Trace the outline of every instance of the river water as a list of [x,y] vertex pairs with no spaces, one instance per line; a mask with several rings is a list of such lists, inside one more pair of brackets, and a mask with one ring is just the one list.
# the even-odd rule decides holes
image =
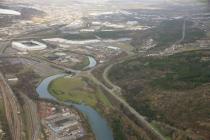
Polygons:
[[89,69],[95,67],[97,63],[95,59],[91,56],[88,56],[89,61],[89,65],[84,68],[85,69]]
[[[76,104],[69,102],[65,102],[66,105],[72,105],[85,115],[87,118],[92,130],[96,137],[96,140],[113,140],[113,135],[112,131],[107,122],[100,114],[91,107],[83,104]],[[59,101],[49,93],[48,88],[49,84],[54,80],[60,77],[62,77],[66,75],[64,74],[56,74],[58,75],[51,76],[43,80],[37,88],[36,90],[39,95],[40,98],[48,99],[56,101]]]

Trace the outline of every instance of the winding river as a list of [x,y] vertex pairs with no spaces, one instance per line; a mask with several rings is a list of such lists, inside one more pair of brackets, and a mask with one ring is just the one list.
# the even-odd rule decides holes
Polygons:
[[[76,104],[69,102],[65,102],[66,105],[72,105],[76,108],[86,116],[93,132],[95,134],[96,140],[113,140],[113,135],[112,131],[107,122],[105,118],[104,118],[96,111],[91,107],[83,104]],[[53,100],[59,102],[58,100],[49,93],[48,88],[49,84],[54,80],[60,77],[62,77],[66,75],[64,74],[56,74],[58,75],[51,76],[43,80],[37,88],[36,90],[39,95],[40,98]],[[88,68],[91,68],[95,66],[97,64],[91,60],[91,61]],[[89,58],[90,60],[90,57]]]
[[95,67],[97,63],[95,59],[91,56],[88,56],[89,61],[89,65],[84,68],[85,69],[89,69]]

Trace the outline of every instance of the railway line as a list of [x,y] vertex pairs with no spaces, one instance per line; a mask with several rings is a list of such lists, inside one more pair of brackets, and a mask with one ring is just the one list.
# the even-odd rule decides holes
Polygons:
[[9,86],[4,78],[4,77],[0,72],[0,88],[2,95],[4,103],[5,108],[6,116],[8,123],[11,135],[13,140],[22,140],[22,134],[23,130],[22,123],[22,119],[20,113],[21,111],[20,106],[13,92]]
[[[147,131],[151,136],[157,140],[165,140],[165,138],[150,125],[145,119],[145,118],[138,113],[125,101],[116,94],[116,92],[120,92],[121,91],[119,87],[115,85],[112,84],[107,77],[107,74],[109,70],[114,64],[113,64],[108,67],[107,68],[103,74],[104,77],[108,83],[112,85],[113,88],[111,89],[108,88],[96,78],[91,74],[92,70],[81,72],[77,71],[74,73],[78,74],[91,77],[92,80],[96,83],[101,86],[113,97],[127,109],[130,113],[136,117],[136,118]],[[51,63],[45,60],[39,59],[41,58],[33,57],[26,57],[26,59],[32,59],[38,61],[43,61],[47,62],[52,66],[61,69],[65,70],[69,68],[53,63]],[[18,57],[16,56],[0,56],[1,57]],[[131,56],[134,57],[136,56]],[[74,71],[73,69],[72,71]]]
[[[20,110],[19,105],[12,91],[5,80],[4,79],[3,75],[1,73],[0,78],[2,79],[0,82],[1,89],[3,93],[6,111],[8,121],[11,132],[13,136],[12,135],[13,140],[22,140],[21,137],[22,128],[21,124],[22,122],[21,118],[19,114]],[[158,132],[147,122],[143,116],[142,116],[131,107],[128,103],[118,96],[116,95],[116,91],[120,91],[118,87],[112,84],[113,89],[111,89],[107,88],[104,84],[92,75],[91,70],[84,72],[84,75],[89,75],[93,81],[102,87],[114,98],[126,108],[129,112],[130,113],[136,117],[152,136],[157,140],[165,140],[163,136]],[[39,131],[37,126],[35,125],[36,121],[33,117],[35,110],[34,108],[30,106],[31,102],[27,100],[29,99],[25,99],[26,103],[26,110],[30,110],[28,120],[32,121],[30,125],[30,126],[32,130],[31,134],[32,140],[36,140],[38,131]],[[71,71],[76,73],[77,74],[81,72],[79,71],[75,71],[59,64],[53,63],[38,57],[32,56],[25,56],[26,59],[29,59],[37,61],[44,61],[51,65],[52,66],[65,71]],[[15,56],[17,55],[11,56],[5,55],[3,54],[7,47],[7,43],[9,43],[14,39],[21,39],[18,37],[16,37],[5,41],[7,41],[4,48],[0,53],[0,58],[17,58],[21,56]],[[105,75],[105,79],[109,79]],[[27,39],[31,37],[29,36],[29,37]],[[10,99],[13,98],[12,100]]]
[[21,95],[22,100],[23,98],[24,103],[23,107],[25,111],[25,114],[27,111],[27,125],[29,130],[28,131],[28,138],[31,140],[38,140],[40,132],[40,126],[39,117],[38,117],[36,104],[29,98],[26,95],[22,94]]

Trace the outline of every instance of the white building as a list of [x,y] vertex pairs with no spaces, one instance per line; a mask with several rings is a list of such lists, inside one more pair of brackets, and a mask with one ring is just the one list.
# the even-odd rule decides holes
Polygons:
[[37,41],[30,40],[32,41],[16,41],[12,42],[12,48],[14,48],[20,51],[35,51],[42,50],[47,48],[47,45],[44,44]]
[[1,9],[0,7],[0,16],[1,14],[4,15],[9,15],[20,16],[22,14],[20,12],[12,10],[6,9]]

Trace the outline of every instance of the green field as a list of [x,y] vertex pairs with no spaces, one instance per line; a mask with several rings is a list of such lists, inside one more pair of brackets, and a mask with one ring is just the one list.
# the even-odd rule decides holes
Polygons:
[[106,107],[110,107],[111,105],[107,98],[105,96],[101,91],[100,88],[95,85],[89,80],[85,78],[77,77],[71,78],[63,77],[53,81],[50,85],[49,88],[50,93],[57,98],[62,101],[67,101],[69,100],[78,103],[84,103],[89,105],[93,107],[95,107],[100,104],[101,104]]
[[84,57],[84,58],[81,63],[79,63],[73,66],[73,68],[79,70],[83,69],[87,66],[88,66],[90,62],[89,63],[89,58],[88,57]]
[[96,85],[86,77],[77,77],[67,78],[63,77],[53,81],[50,85],[49,88],[50,93],[57,98],[62,101],[69,101],[69,100],[77,103],[81,103],[81,102],[91,106],[104,115],[104,117],[108,120],[109,124],[112,128],[114,137],[114,139],[119,140],[124,140],[129,139],[136,138],[139,136],[138,131],[136,131],[131,127],[130,122],[127,121],[129,120],[125,120],[124,116],[117,111],[113,109],[111,104],[104,94],[106,93],[106,92]]

